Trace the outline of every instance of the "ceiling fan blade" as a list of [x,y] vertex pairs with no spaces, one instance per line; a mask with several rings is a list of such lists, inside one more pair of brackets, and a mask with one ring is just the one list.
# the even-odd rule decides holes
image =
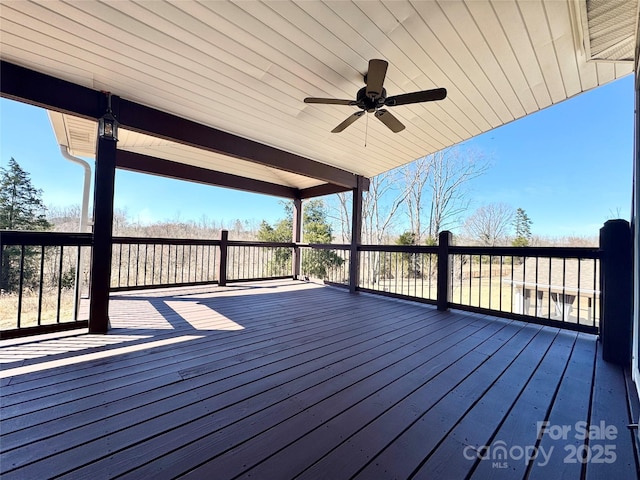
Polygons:
[[377,59],[371,59],[369,62],[368,71],[366,75],[366,94],[370,97],[376,97],[381,95],[383,90],[383,86],[388,66],[388,61]]
[[350,116],[337,126],[330,132],[334,133],[338,133],[341,132],[346,128],[353,123],[365,113],[364,111],[359,111]]
[[435,89],[409,93],[388,97],[385,101],[385,106],[394,106],[441,100],[446,98],[447,92],[445,88],[439,88]]
[[375,116],[391,130],[395,133],[402,131],[405,127],[395,116],[385,109],[380,109],[375,112]]
[[357,103],[352,100],[339,99],[327,98],[322,98],[308,97],[304,99],[304,103],[318,104],[322,104],[345,105],[354,105]]

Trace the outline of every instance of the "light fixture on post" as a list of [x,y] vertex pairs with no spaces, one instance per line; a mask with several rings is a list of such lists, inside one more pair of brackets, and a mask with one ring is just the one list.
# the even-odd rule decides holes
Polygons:
[[100,138],[118,141],[117,134],[119,124],[117,120],[113,114],[111,108],[111,95],[109,92],[107,95],[108,102],[107,111],[99,120],[98,129],[98,134]]

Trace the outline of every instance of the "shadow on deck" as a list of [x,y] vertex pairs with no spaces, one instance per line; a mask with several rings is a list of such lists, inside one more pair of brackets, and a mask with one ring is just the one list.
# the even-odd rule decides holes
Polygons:
[[638,469],[632,431],[633,387],[625,371],[603,361],[596,336],[457,311],[440,312],[429,306],[291,281],[114,294],[111,305],[112,330],[105,336],[74,332],[0,342],[2,399],[0,435],[2,478],[175,478],[377,478],[567,478],[636,478]]

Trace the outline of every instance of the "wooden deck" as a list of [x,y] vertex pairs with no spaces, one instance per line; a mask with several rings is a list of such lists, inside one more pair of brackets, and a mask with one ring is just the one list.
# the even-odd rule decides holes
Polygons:
[[[3,479],[86,478],[161,478],[348,479],[426,478],[634,479],[638,472],[629,412],[638,405],[628,401],[629,379],[622,370],[602,361],[595,336],[462,312],[438,312],[432,307],[293,281],[280,281],[194,289],[122,294],[112,297],[112,331],[106,336],[69,333],[0,342],[2,388],[0,469]],[[592,438],[583,441],[583,426],[591,424]],[[541,434],[539,422],[549,422]]]

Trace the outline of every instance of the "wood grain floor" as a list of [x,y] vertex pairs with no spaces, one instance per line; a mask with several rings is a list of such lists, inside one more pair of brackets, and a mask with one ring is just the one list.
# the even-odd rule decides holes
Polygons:
[[[112,331],[104,336],[75,332],[0,342],[1,381],[0,470],[3,479],[79,478],[155,478],[349,479],[580,478],[634,479],[638,470],[632,436],[628,378],[623,370],[604,362],[595,336],[456,311],[439,312],[432,307],[293,281],[276,281],[217,287],[136,292],[111,297]],[[584,426],[591,426],[591,438],[583,439]]]

